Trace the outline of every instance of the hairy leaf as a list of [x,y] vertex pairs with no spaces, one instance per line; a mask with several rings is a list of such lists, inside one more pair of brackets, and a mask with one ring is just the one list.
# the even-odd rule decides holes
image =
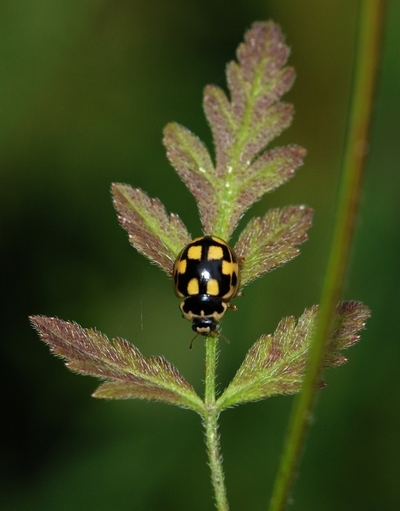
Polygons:
[[367,320],[371,314],[369,308],[356,301],[346,301],[338,304],[336,311],[336,315],[334,319],[334,328],[329,341],[329,348],[325,356],[324,363],[326,367],[341,365],[348,361],[338,351],[348,348],[357,343],[360,337],[357,332],[363,329]]
[[123,228],[128,232],[130,243],[141,253],[158,265],[170,275],[174,261],[181,250],[191,239],[186,228],[178,216],[174,214],[167,215],[164,207],[158,199],[150,199],[143,190],[133,188],[128,185],[113,183],[112,190],[114,207],[117,211],[119,220]]
[[[314,306],[304,312],[297,322],[294,317],[284,318],[279,324],[274,334],[261,336],[250,349],[234,378],[219,399],[217,403],[219,410],[241,403],[263,399],[278,394],[293,394],[300,390],[307,362],[307,358],[317,319],[318,306]],[[337,307],[335,319],[335,328],[328,342],[324,361],[325,367],[342,365],[347,361],[338,351],[353,345],[359,338],[358,332],[364,327],[366,321],[370,315],[369,308],[358,302],[341,302]]]
[[235,225],[251,205],[258,200],[266,193],[271,191],[285,182],[294,175],[294,169],[301,165],[306,152],[303,148],[295,145],[284,147],[280,147],[264,153],[249,167],[238,189],[237,202],[237,206],[232,213],[232,221]]
[[164,141],[169,159],[198,202],[204,233],[217,235],[228,241],[240,218],[248,208],[264,194],[279,186],[292,176],[296,168],[301,165],[306,151],[298,146],[283,147],[266,152],[267,145],[291,124],[293,112],[292,106],[279,101],[281,97],[292,85],[295,76],[293,68],[284,67],[289,54],[279,27],[271,22],[254,24],[237,51],[238,62],[231,62],[227,67],[227,76],[230,100],[221,88],[211,84],[205,87],[203,105],[213,136],[216,156],[215,167],[208,152],[203,143],[186,129],[176,124],[168,125],[164,133]]
[[210,221],[218,215],[217,198],[213,189],[214,169],[211,158],[203,142],[197,137],[184,127],[176,123],[169,123],[164,129],[164,144],[167,149],[167,157],[179,175],[186,184],[195,198],[199,208],[205,233],[211,233],[213,227]]
[[267,212],[263,218],[257,217],[252,219],[242,232],[235,247],[236,254],[244,260],[241,272],[241,288],[251,281],[291,260],[300,252],[297,246],[307,239],[306,231],[311,226],[313,210],[304,206],[288,206],[281,209],[273,209]]
[[85,329],[75,323],[42,316],[31,316],[30,320],[44,342],[49,345],[52,352],[66,360],[67,367],[77,373],[94,376],[106,381],[98,389],[93,395],[98,398],[117,399],[135,398],[161,401],[194,410],[201,414],[203,409],[203,403],[192,387],[180,374],[175,367],[162,357],[144,357],[137,348],[125,340],[117,338],[111,341],[104,335],[93,329]]

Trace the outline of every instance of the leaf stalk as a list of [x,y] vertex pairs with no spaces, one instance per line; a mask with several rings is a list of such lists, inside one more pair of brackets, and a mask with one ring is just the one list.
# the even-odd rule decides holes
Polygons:
[[211,477],[214,490],[216,506],[219,511],[228,511],[229,508],[222,464],[222,457],[220,447],[218,429],[218,423],[219,411],[216,405],[215,386],[217,359],[217,354],[218,336],[210,336],[206,338],[206,363],[205,386],[205,413],[203,416],[203,421],[205,429],[207,450],[211,472]]

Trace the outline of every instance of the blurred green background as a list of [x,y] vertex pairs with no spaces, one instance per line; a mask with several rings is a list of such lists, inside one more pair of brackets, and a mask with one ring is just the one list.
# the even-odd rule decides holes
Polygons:
[[[309,150],[306,162],[293,180],[257,204],[243,221],[272,207],[304,203],[316,208],[315,222],[300,257],[248,287],[236,314],[228,313],[222,330],[230,342],[221,344],[219,378],[221,389],[227,384],[252,343],[264,332],[272,332],[283,315],[300,315],[304,308],[318,302],[330,238],[349,91],[357,10],[357,1],[167,0],[52,0],[3,0],[0,5],[0,126],[1,388],[1,458],[0,507],[6,511],[213,510],[212,493],[200,421],[194,413],[161,404],[131,401],[107,402],[90,398],[98,382],[72,374],[48,352],[28,323],[27,314],[52,315],[131,340],[145,355],[165,355],[198,390],[202,393],[204,346],[198,338],[192,351],[187,350],[192,336],[190,325],[181,319],[170,282],[165,275],[131,248],[112,207],[109,189],[112,181],[130,183],[161,199],[169,211],[179,213],[193,235],[201,234],[195,202],[168,163],[161,142],[162,127],[169,121],[181,122],[209,144],[210,135],[201,107],[202,89],[208,82],[225,86],[224,69],[252,21],[272,18],[281,25],[293,52],[290,60],[299,77],[286,99],[296,105],[295,123],[275,143],[296,142]],[[374,312],[360,343],[348,351],[349,364],[324,374],[328,385],[320,394],[293,498],[295,511],[396,510],[400,501],[400,417],[398,379],[400,347],[396,318],[400,305],[399,247],[400,67],[400,2],[389,3],[383,64],[358,231],[345,298],[361,300]],[[220,419],[227,486],[232,510],[265,509],[271,490],[293,397],[280,397],[226,411]]]

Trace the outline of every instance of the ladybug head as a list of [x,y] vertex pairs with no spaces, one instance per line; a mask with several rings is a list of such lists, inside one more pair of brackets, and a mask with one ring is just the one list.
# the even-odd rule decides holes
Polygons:
[[192,329],[197,333],[201,335],[208,335],[213,332],[217,329],[217,324],[214,318],[210,317],[196,317],[198,318],[193,318]]

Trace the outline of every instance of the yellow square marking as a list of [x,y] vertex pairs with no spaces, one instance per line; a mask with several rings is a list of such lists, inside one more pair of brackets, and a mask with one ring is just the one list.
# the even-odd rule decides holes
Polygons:
[[200,260],[201,258],[202,247],[200,246],[191,246],[188,251],[188,255],[186,256],[190,259],[195,260]]
[[187,291],[188,295],[195,295],[199,294],[199,283],[197,278],[192,278],[189,282],[187,287]]
[[187,261],[188,260],[185,259],[181,260],[177,263],[176,270],[178,273],[183,274],[186,272],[187,265]]
[[213,296],[218,296],[219,292],[219,284],[217,280],[215,279],[210,279],[207,283],[207,294]]
[[222,273],[225,275],[230,275],[233,273],[238,273],[238,267],[237,263],[232,263],[224,260],[222,263]]
[[207,260],[221,260],[223,257],[223,251],[221,247],[212,245],[208,248]]

